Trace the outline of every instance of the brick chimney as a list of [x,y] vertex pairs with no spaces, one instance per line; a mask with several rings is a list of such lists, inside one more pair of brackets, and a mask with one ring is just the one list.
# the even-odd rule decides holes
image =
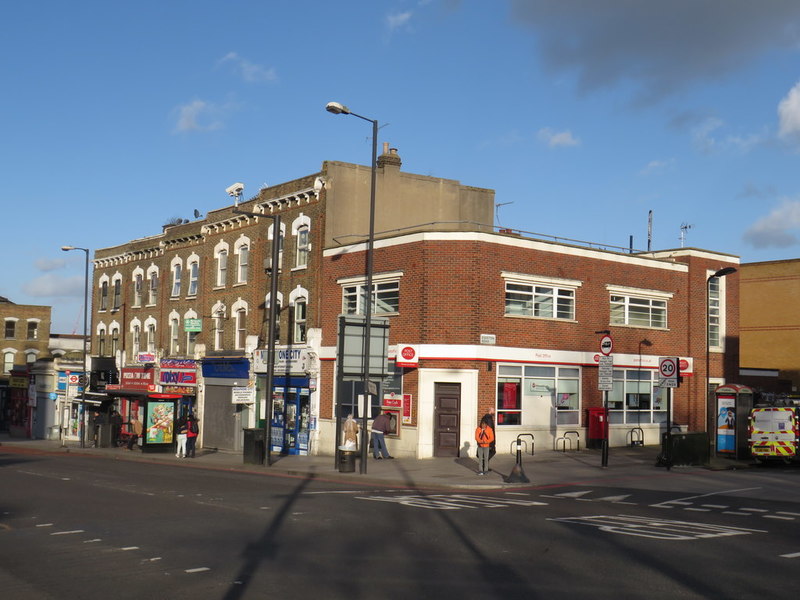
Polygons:
[[401,159],[397,152],[397,148],[389,148],[389,142],[383,142],[383,153],[378,157],[377,162],[378,168],[384,169],[388,167],[393,169],[399,171],[402,163]]

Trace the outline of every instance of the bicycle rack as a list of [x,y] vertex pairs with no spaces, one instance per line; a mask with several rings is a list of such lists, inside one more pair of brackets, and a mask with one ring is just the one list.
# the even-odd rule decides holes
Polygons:
[[554,444],[554,450],[558,450],[558,445],[560,441],[562,444],[562,452],[566,452],[567,447],[567,443],[569,443],[569,448],[572,452],[572,444],[573,438],[569,437],[572,435],[576,436],[576,447],[577,451],[580,451],[580,433],[576,430],[571,430],[569,431],[565,431],[562,436],[555,439]]
[[627,437],[628,435],[629,444],[631,447],[642,446],[644,445],[644,430],[640,427],[634,427],[628,431]]
[[535,452],[535,439],[533,434],[529,433],[517,435],[516,441],[511,443],[511,450],[516,452],[516,463],[511,472],[505,481],[508,483],[529,483],[530,481],[526,476],[522,467],[522,449],[523,443],[527,447],[527,443],[520,438],[527,437],[531,437],[531,455],[533,456]]

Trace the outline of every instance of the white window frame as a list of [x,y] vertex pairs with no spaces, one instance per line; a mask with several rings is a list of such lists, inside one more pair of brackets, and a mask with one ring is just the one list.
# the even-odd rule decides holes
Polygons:
[[250,250],[251,246],[249,238],[243,235],[237,239],[234,245],[234,253],[237,257],[236,280],[235,284],[245,284],[248,280],[250,256]]
[[[606,288],[609,293],[609,325],[641,328],[666,330],[669,326],[669,300],[673,297],[673,293],[657,290],[643,289],[619,286],[607,285]],[[648,316],[648,324],[633,322],[631,317],[637,309],[642,313],[646,312]],[[622,311],[622,320],[616,319],[614,314],[615,308]],[[663,324],[659,324],[656,315],[663,314]],[[621,300],[614,300],[615,296]]]
[[707,309],[708,327],[708,338],[707,342],[709,351],[718,352],[723,352],[725,347],[725,342],[726,329],[725,325],[726,319],[726,277],[710,277],[714,273],[710,270],[707,275],[708,295],[708,305]]
[[141,307],[143,299],[144,281],[144,271],[138,266],[133,272],[132,276],[133,286],[133,307]]
[[112,279],[112,284],[113,292],[111,310],[116,311],[121,308],[122,300],[122,282],[123,278],[120,273],[115,273]]
[[179,257],[175,257],[171,262],[171,277],[172,281],[170,297],[175,298],[179,297],[181,292],[181,283],[183,266],[183,262]]
[[148,317],[145,322],[146,350],[149,353],[155,353],[157,346],[157,323],[156,319],[152,317]]
[[[658,388],[658,371],[651,369],[629,368],[613,369],[613,388],[608,393],[609,424],[622,424],[635,425],[656,423],[665,424],[667,420],[667,388]],[[640,403],[647,401],[650,407],[644,409],[640,407]]]
[[107,275],[104,275],[100,280],[99,284],[100,292],[100,296],[99,311],[104,312],[108,310],[109,286],[109,280]]
[[[495,401],[496,411],[496,427],[501,428],[550,426],[551,412],[554,405],[556,411],[556,427],[578,427],[583,406],[582,387],[583,370],[576,365],[562,364],[497,364]],[[501,402],[502,386],[507,383],[514,383],[518,385],[519,408],[505,407]],[[550,397],[545,411],[537,399],[543,396]],[[511,422],[503,418],[518,414],[518,422]],[[541,386],[542,381],[552,382],[553,386]]]
[[308,216],[301,213],[292,223],[291,232],[295,239],[295,269],[302,269],[307,268],[311,249],[310,233],[311,227],[311,220]]
[[180,318],[177,312],[173,312],[169,316],[170,322],[169,320],[170,333],[169,352],[171,356],[176,356],[179,352],[180,324]]
[[211,316],[212,314],[213,342],[214,350],[222,350],[224,346],[224,321],[226,317],[226,308],[224,304],[219,301],[212,309]]
[[[505,281],[505,305],[504,316],[544,319],[575,322],[576,318],[577,291],[582,285],[582,281],[578,280],[547,277],[502,271],[501,276]],[[549,306],[549,312],[544,309]],[[510,309],[516,305],[517,309]]]
[[[40,319],[36,318],[27,319],[27,331],[26,335],[28,340],[34,341],[39,339],[39,331]],[[33,335],[31,335],[31,329],[33,329]]]
[[15,357],[18,350],[14,349],[7,348],[3,350],[3,373],[10,373],[14,366],[15,362]]
[[[389,315],[399,314],[401,295],[400,282],[403,275],[402,271],[386,273],[373,274],[371,300],[372,314]],[[342,313],[361,315],[365,314],[366,276],[358,276],[358,277],[342,278],[336,281],[342,288]],[[386,310],[387,306],[395,310]]]
[[159,281],[159,270],[157,266],[152,265],[148,268],[146,277],[148,289],[147,290],[147,306],[156,306],[158,299],[158,294],[160,282]]
[[[17,326],[18,318],[12,317],[7,317],[4,321],[4,339],[17,339]],[[11,335],[9,335],[9,327],[11,324]]]
[[141,347],[141,337],[142,327],[141,323],[138,318],[134,318],[131,322],[130,326],[132,350],[132,355],[135,361],[136,356],[140,353]]
[[[198,335],[199,337],[199,332],[187,331],[185,336],[186,352],[186,356],[190,357],[194,356]],[[187,319],[197,319],[197,315],[195,311],[191,309],[184,314],[184,324]]]
[[199,285],[199,258],[192,260],[190,257],[190,262],[188,263],[189,279],[189,284],[187,292],[187,297],[196,297]]

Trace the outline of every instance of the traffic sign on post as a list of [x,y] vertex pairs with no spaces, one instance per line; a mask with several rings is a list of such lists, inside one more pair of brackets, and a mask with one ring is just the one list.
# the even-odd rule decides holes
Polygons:
[[613,391],[613,356],[600,356],[598,359],[598,391]]
[[609,356],[613,349],[613,340],[610,335],[605,335],[601,338],[600,345],[600,349],[601,353],[605,356]]
[[659,357],[659,380],[658,387],[665,388],[677,388],[678,386],[679,359],[675,357]]

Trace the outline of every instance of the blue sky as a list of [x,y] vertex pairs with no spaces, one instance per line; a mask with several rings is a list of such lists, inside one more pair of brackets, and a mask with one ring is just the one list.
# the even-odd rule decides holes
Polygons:
[[53,333],[82,332],[83,252],[61,252],[62,244],[97,249],[160,233],[163,223],[230,204],[225,187],[244,181],[248,198],[262,187],[318,171],[324,159],[370,164],[370,124],[325,112],[325,103],[335,100],[380,123],[379,141],[397,148],[406,171],[460,180],[463,184],[496,189],[497,224],[526,231],[623,247],[647,248],[648,213],[653,210],[652,249],[676,248],[684,244],[738,255],[745,262],[798,258],[800,247],[800,2],[790,0],[763,3],[740,0],[350,0],[333,4],[309,0],[140,0],[133,2],[31,0],[5,5],[0,22],[0,190],[5,226],[0,245],[4,259],[0,294],[17,303],[53,305]]

